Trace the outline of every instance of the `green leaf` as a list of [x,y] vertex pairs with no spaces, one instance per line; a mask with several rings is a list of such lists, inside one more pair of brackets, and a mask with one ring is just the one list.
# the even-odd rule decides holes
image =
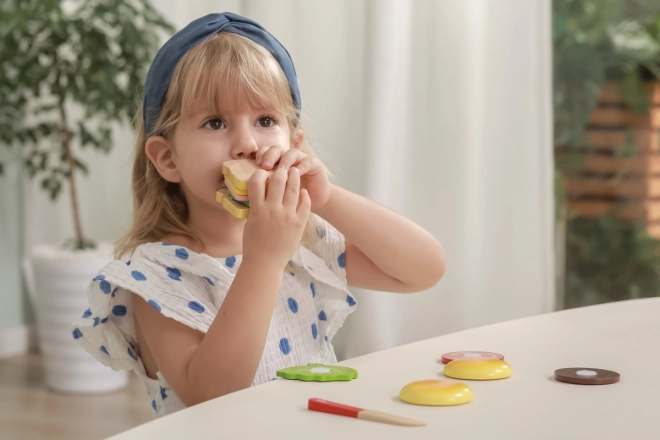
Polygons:
[[79,160],[75,158],[74,162],[77,169],[81,170],[81,171],[84,175],[88,175],[88,169],[86,165]]

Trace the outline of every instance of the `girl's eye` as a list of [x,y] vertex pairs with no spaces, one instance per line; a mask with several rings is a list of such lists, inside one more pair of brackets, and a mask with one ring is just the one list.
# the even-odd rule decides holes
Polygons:
[[273,127],[276,123],[276,122],[272,117],[268,116],[264,116],[259,119],[257,123],[260,127],[265,128]]
[[219,119],[215,118],[206,122],[203,127],[204,128],[211,130],[217,130],[221,129],[226,128],[225,122]]

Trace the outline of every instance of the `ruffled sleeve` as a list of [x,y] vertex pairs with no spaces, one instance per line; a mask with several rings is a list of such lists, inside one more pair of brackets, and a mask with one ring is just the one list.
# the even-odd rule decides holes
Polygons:
[[114,369],[133,369],[144,374],[144,368],[140,359],[133,320],[132,293],[137,294],[160,313],[198,331],[205,333],[213,321],[234,277],[219,263],[207,257],[190,252],[184,248],[157,243],[152,243],[139,247],[129,262],[114,261],[101,270],[88,287],[88,299],[90,307],[71,328],[73,336],[82,347],[104,364]]

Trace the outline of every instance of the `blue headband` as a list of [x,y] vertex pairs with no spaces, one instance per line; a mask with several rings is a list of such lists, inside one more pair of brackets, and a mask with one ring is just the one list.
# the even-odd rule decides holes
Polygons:
[[251,40],[268,50],[278,62],[286,77],[290,87],[294,105],[300,110],[301,102],[294,65],[288,52],[281,43],[260,25],[251,20],[233,13],[226,12],[207,15],[192,22],[169,39],[158,52],[148,72],[144,88],[143,115],[145,128],[147,136],[151,135],[160,114],[171,78],[178,62],[189,50],[207,38],[221,32],[229,32],[238,34]]

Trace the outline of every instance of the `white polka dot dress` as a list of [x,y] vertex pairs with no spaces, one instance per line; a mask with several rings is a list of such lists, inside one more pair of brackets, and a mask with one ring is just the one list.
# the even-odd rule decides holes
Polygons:
[[[150,243],[139,246],[128,262],[113,261],[99,272],[88,288],[89,307],[71,328],[72,336],[86,350],[104,364],[116,370],[134,370],[147,389],[149,402],[156,418],[186,408],[159,372],[157,380],[149,378],[140,359],[133,318],[131,292],[138,295],[162,314],[206,334],[218,311],[241,263],[241,255],[224,259],[215,259],[205,254],[198,254],[182,247],[165,243]],[[252,386],[274,380],[277,369],[313,363],[333,364],[336,360],[331,341],[347,317],[355,308],[356,302],[347,287],[345,270],[344,237],[327,222],[320,221],[316,240],[305,248],[300,246],[285,269],[262,357]]]

